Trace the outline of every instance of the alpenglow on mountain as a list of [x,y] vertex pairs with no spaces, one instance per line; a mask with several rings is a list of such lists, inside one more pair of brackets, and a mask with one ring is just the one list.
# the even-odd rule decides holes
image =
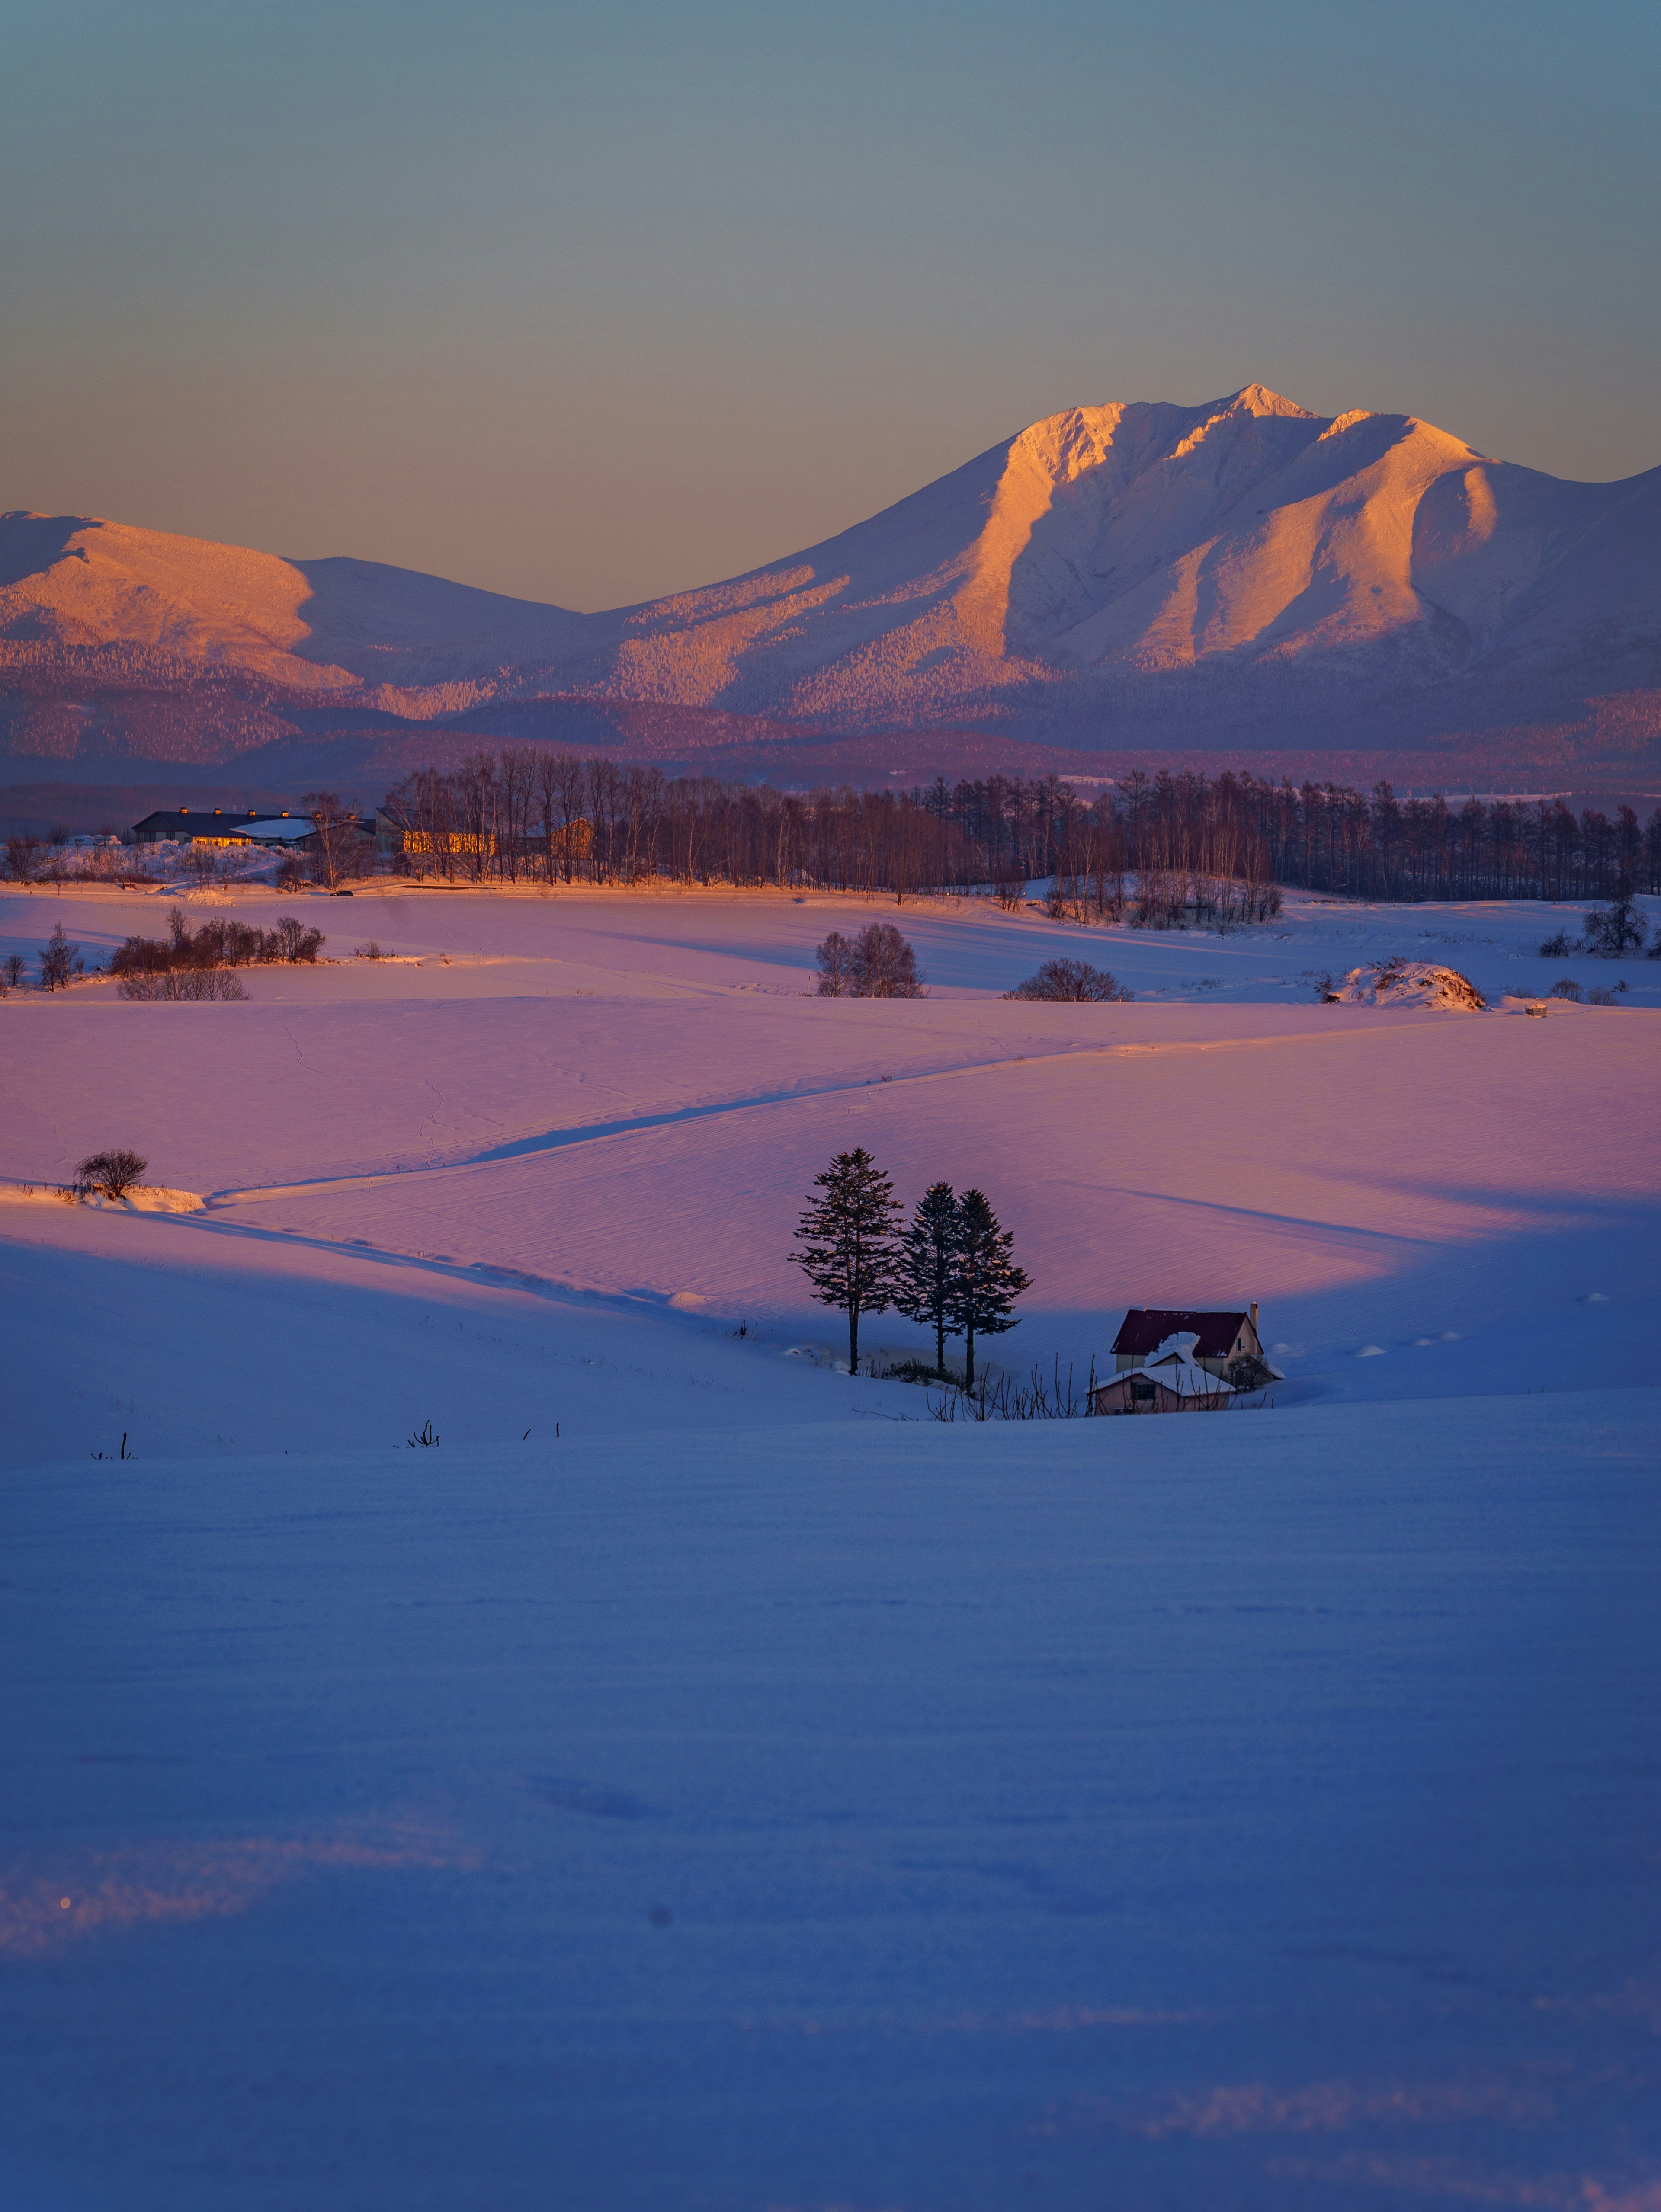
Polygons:
[[740,752],[745,716],[832,738],[873,732],[978,732],[1077,749],[1402,746],[1639,763],[1661,752],[1661,469],[1610,483],[1574,483],[1492,459],[1415,417],[1358,411],[1324,418],[1256,386],[1200,407],[1141,403],[1075,408],[1039,421],[863,523],[741,577],[630,608],[586,616],[350,558],[299,562],[88,519],[13,514],[0,520],[0,679],[8,777],[100,760],[252,765],[302,739],[313,751],[417,731],[560,736],[600,707],[633,702],[644,750],[674,753],[681,732],[712,715]]

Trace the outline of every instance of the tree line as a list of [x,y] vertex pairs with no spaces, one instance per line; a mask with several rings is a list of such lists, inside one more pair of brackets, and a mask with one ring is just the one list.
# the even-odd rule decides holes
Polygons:
[[1661,806],[1642,824],[1631,807],[1574,812],[1561,799],[1399,798],[1386,781],[1366,793],[1337,783],[1256,778],[1248,773],[1134,773],[1090,801],[1060,777],[992,776],[897,792],[823,788],[803,793],[691,777],[526,744],[476,752],[454,770],[419,769],[388,793],[383,811],[405,835],[399,866],[448,879],[607,883],[660,878],[909,896],[939,890],[991,890],[1013,904],[1033,878],[1054,879],[1050,904],[1059,916],[1150,925],[1262,921],[1278,910],[1280,885],[1377,900],[1619,897],[1625,890],[1661,891]]
[[858,1374],[860,1322],[864,1316],[892,1309],[934,1331],[936,1376],[946,1380],[945,1344],[949,1334],[965,1338],[965,1389],[974,1389],[976,1337],[1001,1334],[1014,1327],[1013,1301],[1030,1287],[1030,1279],[1013,1258],[1013,1232],[1003,1230],[983,1193],[973,1188],[958,1197],[948,1182],[936,1182],[920,1199],[908,1224],[890,1179],[863,1146],[838,1154],[815,1182],[816,1193],[800,1216],[790,1258],[806,1273],[817,1300],[847,1312],[849,1334],[849,1374]]

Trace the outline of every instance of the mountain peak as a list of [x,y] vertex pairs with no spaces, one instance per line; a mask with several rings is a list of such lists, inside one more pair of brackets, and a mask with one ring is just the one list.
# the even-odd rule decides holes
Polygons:
[[1256,382],[1243,388],[1221,404],[1224,411],[1238,412],[1260,416],[1275,416],[1312,420],[1319,419],[1311,410]]

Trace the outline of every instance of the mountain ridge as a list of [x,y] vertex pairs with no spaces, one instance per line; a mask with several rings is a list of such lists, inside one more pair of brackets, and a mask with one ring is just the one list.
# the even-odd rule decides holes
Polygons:
[[117,655],[130,693],[173,702],[196,759],[210,757],[212,712],[190,695],[235,677],[270,694],[272,727],[259,738],[221,726],[222,758],[265,741],[295,712],[448,727],[534,701],[606,702],[756,720],[827,739],[954,729],[1090,753],[1129,746],[1488,748],[1516,732],[1584,759],[1585,728],[1622,725],[1622,759],[1661,762],[1661,467],[1609,483],[1579,484],[1496,459],[1420,418],[1358,410],[1323,417],[1255,383],[1217,402],[1111,402],[1045,416],[870,517],[800,552],[709,586],[590,615],[347,557],[299,562],[88,517],[0,516],[0,744],[19,761],[155,751],[143,713],[93,701],[88,681]]

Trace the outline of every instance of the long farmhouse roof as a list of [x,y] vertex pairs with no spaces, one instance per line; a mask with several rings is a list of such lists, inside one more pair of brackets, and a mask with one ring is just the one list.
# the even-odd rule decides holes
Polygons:
[[1239,1331],[1250,1317],[1244,1309],[1227,1313],[1171,1310],[1132,1309],[1128,1313],[1112,1347],[1113,1354],[1147,1358],[1172,1335],[1191,1334],[1196,1340],[1193,1355],[1197,1358],[1223,1358],[1232,1352]]

